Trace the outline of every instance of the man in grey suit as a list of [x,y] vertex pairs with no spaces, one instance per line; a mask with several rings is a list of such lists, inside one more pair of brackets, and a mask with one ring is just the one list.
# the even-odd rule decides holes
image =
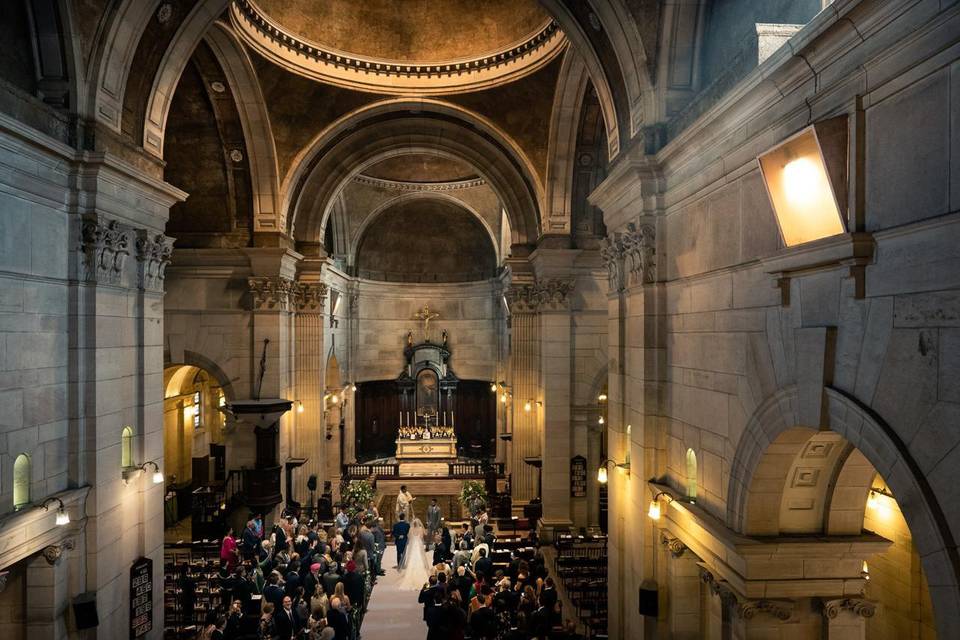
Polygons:
[[427,509],[426,518],[427,520],[426,525],[428,532],[427,541],[429,550],[435,543],[435,537],[441,526],[442,515],[436,498],[432,498],[430,504]]

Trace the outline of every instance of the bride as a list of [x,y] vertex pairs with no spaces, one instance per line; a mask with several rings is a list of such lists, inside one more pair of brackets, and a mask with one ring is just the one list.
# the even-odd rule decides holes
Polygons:
[[402,563],[399,568],[400,578],[397,587],[403,590],[419,591],[428,580],[432,568],[426,552],[425,541],[426,530],[419,518],[413,518],[408,535],[408,539]]

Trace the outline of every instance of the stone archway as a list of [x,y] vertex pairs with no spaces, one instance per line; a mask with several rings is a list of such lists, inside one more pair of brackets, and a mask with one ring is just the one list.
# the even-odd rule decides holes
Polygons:
[[[955,637],[960,630],[960,623],[954,614],[960,607],[960,568],[956,545],[941,508],[918,466],[899,437],[872,412],[854,398],[828,386],[825,391],[830,430],[842,436],[869,461],[895,494],[920,556],[923,570],[927,577],[938,630],[942,637]],[[794,432],[815,430],[800,426],[798,390],[794,385],[779,390],[762,403],[748,421],[732,463],[728,485],[727,526],[740,534],[751,525],[751,483],[770,447],[783,436]]]
[[413,153],[444,154],[464,161],[473,166],[499,197],[508,215],[514,245],[534,244],[540,235],[540,206],[542,194],[532,166],[517,144],[491,123],[475,113],[437,100],[396,99],[378,102],[347,115],[321,133],[295,161],[295,168],[283,181],[284,209],[289,215],[288,229],[296,226],[298,240],[318,241],[339,193],[352,178],[366,168],[388,157]]

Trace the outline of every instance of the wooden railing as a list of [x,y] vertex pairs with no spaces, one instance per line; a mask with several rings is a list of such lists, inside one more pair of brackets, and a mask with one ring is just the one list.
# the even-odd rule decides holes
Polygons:
[[282,500],[281,491],[281,466],[258,469],[234,469],[229,471],[224,483],[224,501],[231,505],[244,504],[253,508],[268,510],[277,504]]

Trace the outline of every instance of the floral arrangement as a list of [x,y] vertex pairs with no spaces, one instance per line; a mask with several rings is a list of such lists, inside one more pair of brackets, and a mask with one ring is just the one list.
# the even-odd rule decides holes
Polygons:
[[463,484],[459,499],[462,505],[466,506],[471,514],[475,514],[482,508],[486,506],[488,496],[486,490],[484,482],[476,480],[466,480]]
[[351,481],[342,493],[342,501],[348,514],[353,517],[365,510],[369,502],[374,499],[375,491],[372,485],[368,480],[361,479]]

